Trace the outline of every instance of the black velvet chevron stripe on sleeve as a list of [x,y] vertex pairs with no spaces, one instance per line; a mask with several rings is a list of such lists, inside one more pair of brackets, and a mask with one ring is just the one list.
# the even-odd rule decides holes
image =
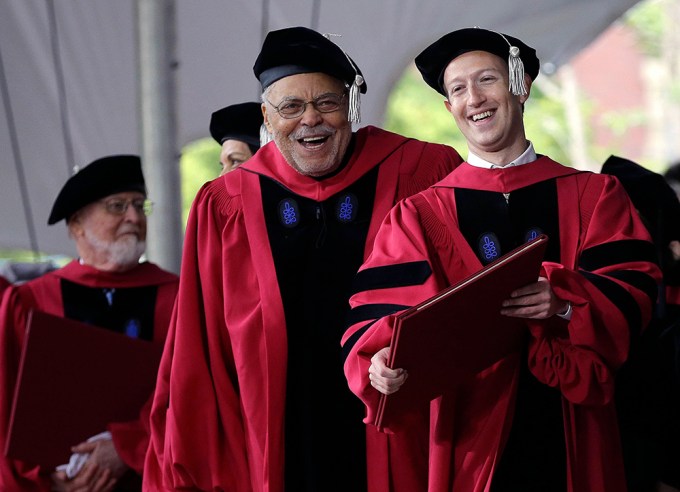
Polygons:
[[370,268],[359,272],[355,277],[352,288],[352,294],[365,291],[372,290],[416,285],[420,285],[425,282],[432,272],[430,265],[427,261],[424,260]]
[[631,338],[638,336],[641,329],[642,315],[639,307],[635,299],[629,292],[614,281],[604,276],[580,270],[579,273],[587,279],[601,291],[622,313],[627,321]]
[[659,284],[650,276],[643,272],[632,270],[617,270],[619,271],[609,272],[605,276],[611,277],[626,283],[644,292],[650,299],[652,303],[656,303],[659,292]]
[[657,263],[657,257],[654,245],[650,242],[642,240],[629,239],[606,243],[589,248],[583,251],[579,261],[579,267],[587,271],[594,271],[609,266],[626,263],[635,262],[646,262]]
[[412,306],[399,305],[397,304],[369,304],[360,306],[351,310],[348,316],[347,326],[351,326],[362,321],[371,321],[356,331],[345,343],[342,348],[343,361],[346,359],[349,353],[360,337],[365,333],[367,329],[379,319],[383,317],[408,308]]
[[346,326],[348,327],[360,322],[370,320],[375,320],[402,310],[410,308],[411,306],[396,304],[365,304],[357,307],[351,310],[347,317],[347,322]]

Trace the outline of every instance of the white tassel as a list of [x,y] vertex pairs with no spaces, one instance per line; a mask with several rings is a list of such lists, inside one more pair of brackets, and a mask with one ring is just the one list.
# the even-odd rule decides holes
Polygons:
[[524,66],[520,56],[520,51],[518,47],[512,45],[502,33],[497,32],[506,42],[509,47],[509,56],[508,60],[509,74],[509,91],[515,95],[526,95],[527,93],[526,87],[524,81]]
[[524,80],[524,66],[520,56],[520,49],[514,46],[510,46],[510,50],[508,62],[509,70],[509,90],[515,95],[526,95],[527,92]]
[[[355,78],[349,89],[349,109],[348,118],[351,123],[360,123],[361,119],[360,112],[360,88],[364,83],[364,79],[358,72],[357,68],[347,53],[343,49],[342,51],[355,72]],[[332,33],[325,33],[322,35],[331,41],[331,37],[341,37],[341,35]]]
[[260,128],[259,134],[260,140],[260,147],[262,147],[268,143],[273,140],[272,136],[268,131],[266,125],[263,123]]
[[360,123],[361,119],[360,112],[360,86],[365,82],[362,76],[357,74],[353,83],[350,88],[349,93],[349,111],[348,118],[351,123]]

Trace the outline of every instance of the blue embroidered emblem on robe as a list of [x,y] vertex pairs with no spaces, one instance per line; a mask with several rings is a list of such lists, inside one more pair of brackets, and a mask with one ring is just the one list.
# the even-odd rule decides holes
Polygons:
[[336,216],[339,222],[344,223],[352,222],[356,218],[358,211],[358,198],[353,194],[347,193],[340,196],[336,204]]
[[540,228],[536,227],[533,227],[526,232],[525,237],[525,242],[528,242],[533,240],[543,234],[543,232]]
[[279,203],[278,210],[279,219],[282,225],[288,228],[292,228],[298,225],[300,220],[300,213],[298,204],[294,199],[286,198]]
[[489,262],[498,258],[501,254],[501,248],[500,243],[496,235],[490,231],[481,235],[478,243],[478,247],[481,258],[483,258],[485,262]]

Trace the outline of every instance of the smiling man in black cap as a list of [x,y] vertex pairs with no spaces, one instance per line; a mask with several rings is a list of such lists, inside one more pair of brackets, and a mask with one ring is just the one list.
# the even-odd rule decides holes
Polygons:
[[[259,492],[308,491],[366,491],[366,434],[360,402],[349,392],[343,375],[340,343],[354,273],[371,249],[374,233],[395,202],[438,181],[457,165],[461,157],[449,147],[412,140],[371,126],[353,132],[351,123],[359,120],[359,96],[367,87],[357,64],[333,42],[313,30],[295,27],[268,33],[253,69],[263,88],[262,107],[265,123],[274,140],[239,168],[204,186],[196,198],[187,228],[178,307],[162,363],[152,413],[152,443],[144,472],[147,490],[219,490]],[[371,438],[382,439],[372,428]]]
[[[361,275],[379,277],[385,271],[425,262],[431,271],[427,278],[385,282],[357,290],[351,301],[354,313],[373,311],[386,304],[412,306],[469,275],[509,251],[542,233],[550,238],[539,280],[515,291],[504,303],[500,314],[525,319],[528,341],[522,353],[508,356],[477,375],[473,381],[454,386],[431,406],[423,420],[431,416],[430,454],[413,451],[410,466],[428,480],[413,483],[403,479],[404,469],[392,471],[393,490],[567,492],[625,491],[625,485],[613,397],[616,370],[627,358],[631,335],[638,334],[650,319],[659,277],[652,243],[624,190],[615,178],[571,169],[536,153],[523,128],[524,105],[540,66],[535,50],[516,38],[486,29],[472,28],[450,32],[423,51],[415,61],[426,83],[445,97],[445,104],[468,143],[469,158],[444,180],[396,206],[377,235],[371,259],[362,266]],[[409,382],[402,368],[388,369],[386,363],[394,317],[379,315],[352,325],[343,340],[349,354],[345,369],[352,390],[365,402],[370,418],[375,414],[379,392],[390,394]],[[484,330],[485,326],[455,326],[451,329]]]
[[210,134],[221,146],[220,161],[222,167],[220,175],[230,172],[250,158],[260,147],[263,118],[260,103],[252,102],[230,105],[212,113],[210,124]]
[[[139,157],[131,155],[115,155],[98,159],[80,170],[67,181],[57,197],[48,221],[50,225],[65,220],[71,237],[75,242],[79,258],[63,267],[24,284],[11,287],[4,296],[0,308],[0,361],[0,448],[4,449],[18,362],[23,344],[28,312],[33,309],[95,325],[133,337],[163,343],[178,285],[178,277],[148,262],[139,262],[144,250],[148,207],[145,184]],[[138,421],[111,424],[105,437],[92,442],[74,443],[74,451],[88,456],[82,468],[61,470],[56,472],[4,457],[0,458],[0,489],[4,492],[81,490],[87,492],[110,490],[140,490],[144,456],[148,441],[148,409]]]

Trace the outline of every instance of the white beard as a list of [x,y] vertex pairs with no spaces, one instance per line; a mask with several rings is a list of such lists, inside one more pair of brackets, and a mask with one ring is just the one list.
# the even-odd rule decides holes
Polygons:
[[85,229],[84,236],[94,249],[108,258],[108,262],[119,267],[128,267],[133,266],[139,262],[139,259],[145,251],[145,241],[140,241],[135,235],[126,235],[115,241],[104,241],[91,234],[89,230]]

